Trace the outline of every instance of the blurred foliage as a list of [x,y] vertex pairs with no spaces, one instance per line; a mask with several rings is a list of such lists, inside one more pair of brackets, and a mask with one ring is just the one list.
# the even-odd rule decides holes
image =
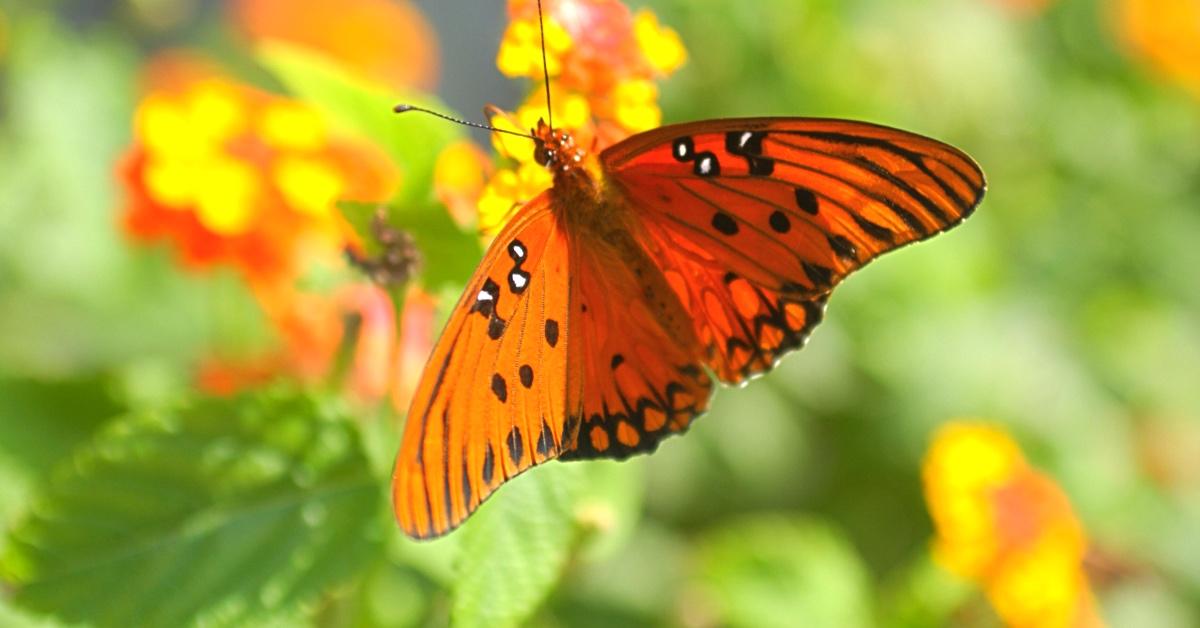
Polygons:
[[[934,427],[958,416],[982,416],[1007,426],[1033,463],[1062,486],[1093,544],[1087,564],[1102,614],[1111,626],[1193,626],[1200,620],[1200,330],[1200,101],[1127,44],[1113,2],[1058,0],[1038,12],[1014,11],[1002,0],[639,1],[680,32],[691,58],[662,89],[665,121],[744,115],[823,115],[869,119],[939,137],[973,154],[989,175],[990,191],[977,215],[952,233],[887,257],[840,286],[809,346],[759,382],[717,393],[711,414],[643,460],[541,466],[504,488],[460,531],[433,543],[411,543],[392,524],[386,496],[400,420],[391,407],[361,405],[322,385],[274,384],[232,397],[208,397],[193,386],[195,363],[212,354],[250,354],[277,341],[249,292],[231,273],[185,273],[164,250],[130,247],[117,227],[121,196],[113,163],[129,142],[142,62],[167,45],[201,49],[247,79],[318,107],[339,129],[377,144],[401,170],[400,187],[388,207],[390,221],[411,231],[426,259],[425,285],[448,307],[480,255],[478,239],[435,202],[431,183],[437,153],[465,132],[431,118],[390,113],[402,100],[449,111],[435,96],[374,83],[295,46],[273,41],[250,47],[231,35],[220,3],[165,0],[91,3],[65,0],[0,7],[0,359],[0,625],[300,625],[360,627],[418,625],[784,625],[995,626],[1000,622],[980,592],[930,562],[931,525],[921,494],[920,461]],[[444,67],[462,85],[491,77],[503,8],[457,0],[417,5],[437,18],[444,47],[473,53],[468,67]],[[461,20],[489,20],[494,39],[461,41],[453,26]],[[473,92],[458,108],[482,106],[493,95]]]

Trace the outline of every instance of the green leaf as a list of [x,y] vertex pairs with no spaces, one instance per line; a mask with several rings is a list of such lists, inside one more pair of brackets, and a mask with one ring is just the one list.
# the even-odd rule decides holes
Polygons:
[[101,626],[231,625],[295,613],[299,603],[353,574],[378,553],[380,544],[380,486],[371,473],[354,425],[312,399],[282,390],[231,399],[198,401],[190,407],[160,415],[142,414],[119,419],[56,473],[27,518],[16,527],[0,557],[0,573],[15,589],[14,600],[23,607]]
[[459,574],[454,586],[453,622],[454,626],[514,626],[532,614],[559,578],[579,529],[574,522],[574,505],[583,465],[553,464],[537,467],[506,485],[475,514],[461,529]]
[[867,569],[840,532],[824,523],[812,520],[765,516],[759,516],[724,526],[706,535],[699,543],[698,585],[719,615],[708,623],[731,626],[870,626],[872,614]]
[[122,407],[108,392],[107,383],[99,378],[53,381],[18,379],[0,379],[0,520],[9,520],[14,513],[24,509],[28,501],[28,495],[52,467],[71,454],[77,446],[87,441],[104,423],[122,411]]
[[348,73],[327,58],[316,53],[280,42],[271,42],[260,46],[257,52],[258,60],[269,70],[295,95],[321,110],[338,126],[372,141],[385,150],[402,170],[401,187],[394,200],[397,204],[425,203],[430,199],[434,166],[437,156],[446,145],[464,136],[460,126],[429,116],[409,114],[399,118],[392,108],[401,102],[418,105],[453,115],[447,107],[428,95],[417,93],[401,93]]
[[458,576],[453,586],[452,623],[457,626],[510,626],[520,624],[537,609],[558,581],[570,554],[585,541],[591,554],[606,550],[630,532],[640,499],[640,491],[634,488],[640,477],[640,465],[599,460],[585,463],[551,464],[535,468],[502,488],[460,530]]

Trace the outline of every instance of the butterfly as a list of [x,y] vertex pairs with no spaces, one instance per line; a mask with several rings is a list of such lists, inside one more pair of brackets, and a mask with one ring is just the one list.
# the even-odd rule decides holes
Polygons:
[[822,316],[830,291],[845,277],[882,254],[956,226],[976,209],[987,187],[982,170],[968,155],[947,144],[909,132],[863,122],[831,119],[776,117],[708,120],[662,127],[630,137],[594,155],[576,146],[572,136],[541,121],[533,132],[535,160],[553,172],[553,186],[520,208],[491,244],[436,344],[412,402],[393,476],[394,511],[400,526],[411,538],[432,538],[456,528],[504,482],[548,460],[619,459],[654,450],[665,437],[683,432],[707,408],[715,381],[735,385],[772,368],[783,355],[801,347]]
[[[801,347],[821,319],[831,290],[845,277],[885,252],[932,236],[960,223],[978,207],[987,186],[983,172],[969,156],[950,145],[902,130],[849,120],[788,117],[718,119],[666,126],[629,137],[595,154],[579,147],[571,134],[542,120],[528,135],[464,121],[416,106],[399,105],[396,112],[419,110],[454,122],[533,139],[533,159],[553,174],[552,186],[520,207],[489,246],[432,352],[411,403],[392,480],[394,515],[403,531],[417,540],[438,537],[457,527],[506,481],[546,460],[621,459],[655,450],[662,438],[682,432],[707,409],[715,380],[733,386],[771,369],[783,355]],[[543,67],[548,113],[551,94],[543,34]]]

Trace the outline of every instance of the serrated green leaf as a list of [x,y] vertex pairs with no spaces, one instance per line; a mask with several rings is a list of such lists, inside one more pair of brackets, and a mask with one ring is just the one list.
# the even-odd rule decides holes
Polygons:
[[514,626],[532,614],[558,580],[578,531],[574,518],[574,506],[585,465],[552,464],[533,468],[518,479],[504,486],[499,493],[483,505],[461,530],[458,576],[453,591],[452,624],[461,627],[484,626],[495,627]]
[[13,585],[15,602],[30,609],[100,626],[232,625],[294,613],[297,605],[356,571],[379,551],[380,487],[369,468],[353,424],[312,399],[284,390],[225,400],[203,400],[176,412],[120,418],[55,474],[27,518],[15,528],[0,559],[0,572]]
[[640,466],[606,461],[539,466],[507,485],[465,524],[461,532],[452,617],[454,626],[510,626],[520,624],[534,612],[557,583],[569,556],[579,548],[592,555],[604,553],[628,536],[640,501],[640,491],[634,486],[640,477]]
[[700,540],[697,584],[718,614],[712,621],[715,625],[756,627],[771,626],[870,626],[872,614],[867,570],[844,536],[834,528],[820,521],[770,516],[757,516],[718,528]]
[[432,117],[411,113],[399,118],[392,108],[400,102],[417,105],[454,115],[447,107],[429,95],[415,92],[402,93],[348,73],[329,59],[313,52],[281,42],[270,42],[259,47],[256,56],[293,94],[320,109],[340,127],[370,140],[385,150],[402,172],[401,187],[394,200],[401,206],[412,203],[425,204],[430,199],[434,165],[437,156],[447,144],[464,136],[460,126]]
[[17,512],[24,509],[29,493],[51,468],[70,455],[78,445],[85,442],[107,421],[122,411],[121,405],[108,393],[107,382],[99,378],[50,381],[24,379],[0,379],[0,521],[6,521]]

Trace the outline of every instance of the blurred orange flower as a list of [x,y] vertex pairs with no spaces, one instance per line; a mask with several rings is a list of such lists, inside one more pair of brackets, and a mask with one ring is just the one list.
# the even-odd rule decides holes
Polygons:
[[1117,7],[1117,17],[1119,30],[1134,52],[1143,57],[1165,75],[1181,84],[1200,98],[1200,0],[1122,0]]
[[[388,197],[396,181],[396,172],[376,147],[332,135],[321,116],[303,103],[263,92],[189,63],[173,60],[164,65],[186,64],[173,72],[162,65],[155,66],[148,94],[140,102],[134,116],[134,142],[118,166],[128,195],[124,219],[126,232],[136,240],[170,240],[190,267],[201,268],[220,263],[233,265],[255,282],[291,279],[301,273],[307,260],[335,259],[355,236],[334,205],[338,200],[382,201]],[[159,82],[154,76],[170,76]]]
[[324,54],[367,77],[394,87],[433,88],[438,74],[438,55],[436,34],[419,10],[406,0],[342,0],[338,2],[319,0],[230,0],[230,11],[233,22],[254,42],[278,40],[302,46]]
[[933,550],[936,561],[950,571],[981,584],[998,614],[1011,626],[1049,628],[1078,628],[1102,626],[1082,564],[1088,547],[1085,533],[1062,490],[1049,478],[1027,465],[1016,443],[998,428],[974,422],[953,422],[939,429],[925,458],[922,471],[926,501],[937,532]]
[[298,280],[315,267],[345,268],[344,252],[359,241],[335,205],[340,200],[378,202],[389,198],[398,176],[383,154],[370,144],[335,135],[316,111],[301,102],[263,92],[222,75],[202,61],[180,55],[168,55],[148,66],[147,92],[135,111],[133,144],[119,162],[119,173],[126,187],[125,230],[134,241],[166,240],[174,244],[184,265],[197,270],[229,265],[239,270],[279,339],[279,347],[262,357],[232,362],[218,359],[200,367],[199,384],[209,392],[229,392],[281,376],[313,381],[330,376],[341,354],[350,358],[347,386],[361,400],[383,399],[391,387],[390,375],[396,343],[392,304],[383,289],[365,283],[344,285],[322,293],[299,289]]
[[[659,126],[661,121],[656,80],[671,74],[686,61],[686,52],[676,32],[660,25],[656,16],[647,9],[634,14],[619,0],[547,0],[543,1],[546,55],[555,126],[573,133],[579,145],[599,151],[629,135]],[[530,78],[536,82],[527,99],[512,115],[496,111],[490,122],[499,127],[523,132],[536,127],[538,120],[547,117],[537,4],[535,0],[509,0],[508,11],[510,19],[497,55],[497,66],[506,76]],[[495,171],[479,195],[480,224],[489,230],[497,228],[513,209],[551,185],[551,176],[532,159],[532,149],[528,141],[494,133],[495,150],[515,164]]]

